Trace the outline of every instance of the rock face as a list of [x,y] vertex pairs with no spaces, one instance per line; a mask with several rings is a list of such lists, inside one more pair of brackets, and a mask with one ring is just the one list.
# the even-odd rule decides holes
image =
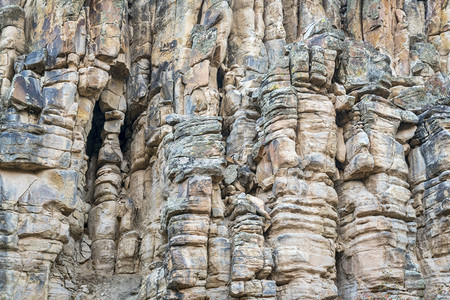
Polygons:
[[284,299],[450,299],[450,1],[384,0],[129,0],[77,1],[45,0],[0,0],[0,299],[140,299]]

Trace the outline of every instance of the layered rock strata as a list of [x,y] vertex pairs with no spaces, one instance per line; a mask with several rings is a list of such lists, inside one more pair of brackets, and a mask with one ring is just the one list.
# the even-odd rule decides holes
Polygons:
[[450,6],[448,1],[225,0],[43,1],[0,1],[0,299],[436,299],[450,298],[449,200]]

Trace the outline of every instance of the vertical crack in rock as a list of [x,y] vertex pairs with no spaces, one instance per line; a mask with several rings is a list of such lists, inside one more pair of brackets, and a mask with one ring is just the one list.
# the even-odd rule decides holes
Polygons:
[[447,299],[450,294],[449,248],[449,207],[450,1],[324,0],[104,0],[78,1],[42,0],[0,0],[0,299],[134,299],[145,300],[168,299],[279,299]]

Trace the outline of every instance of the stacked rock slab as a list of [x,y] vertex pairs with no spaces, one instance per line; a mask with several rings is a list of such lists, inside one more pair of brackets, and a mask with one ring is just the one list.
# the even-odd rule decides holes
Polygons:
[[[260,148],[255,148],[255,160],[259,161],[257,169],[256,177],[264,192],[273,222],[268,231],[269,244],[274,248],[274,270],[273,277],[279,287],[277,296],[283,299],[308,299],[337,297],[337,289],[333,281],[336,276],[334,258],[335,250],[337,215],[336,211],[337,195],[333,187],[333,180],[336,174],[334,159],[336,152],[336,131],[334,107],[331,98],[324,95],[334,73],[334,60],[337,54],[335,50],[325,49],[315,44],[315,40],[311,39],[311,48],[302,42],[292,45],[289,55],[281,58],[269,71],[262,83],[260,98],[262,117],[260,121]],[[331,54],[327,58],[333,61],[331,69],[327,67],[324,52]],[[330,38],[321,35],[318,40]],[[317,35],[317,31],[310,35]]]
[[224,162],[224,147],[221,135],[221,119],[216,117],[192,117],[175,125],[173,135],[166,136],[167,158],[166,172],[168,181],[166,204],[163,210],[161,224],[163,230],[168,236],[167,254],[164,265],[168,272],[166,299],[206,299],[207,295],[205,286],[208,272],[208,237],[213,197],[220,197],[220,191],[217,187],[222,175]]
[[[70,168],[71,163],[75,164],[76,158],[70,156],[75,147],[72,138],[74,133],[78,106],[76,99],[78,76],[76,69],[52,69],[44,70],[47,58],[47,50],[41,50],[20,58],[16,55],[24,53],[25,39],[20,34],[24,29],[24,9],[15,5],[2,7],[2,38],[5,46],[3,55],[2,88],[8,89],[1,95],[6,102],[2,109],[7,109],[1,127],[0,139],[2,144],[0,177],[1,185],[2,237],[1,256],[2,298],[47,298],[51,292],[51,272],[54,261],[61,252],[63,247],[76,232],[75,210],[80,211],[81,204],[77,195],[77,184],[81,173],[74,168]],[[70,221],[75,221],[71,230]],[[12,82],[8,88],[8,81]]]
[[341,252],[338,264],[341,275],[339,282],[340,287],[350,298],[353,294],[361,297],[372,295],[394,295],[411,299],[420,298],[423,294],[423,283],[414,248],[416,231],[415,214],[412,206],[408,181],[408,168],[405,158],[405,147],[400,143],[406,141],[399,130],[401,124],[415,124],[418,118],[411,112],[399,110],[396,106],[386,99],[386,89],[390,84],[388,61],[380,57],[374,60],[370,53],[360,57],[353,55],[361,45],[353,44],[347,47],[348,59],[341,65],[343,73],[361,72],[356,68],[378,69],[378,74],[369,79],[365,77],[348,77],[356,80],[343,82],[347,90],[352,90],[359,101],[350,111],[343,115],[338,125],[342,127],[346,151],[345,160],[342,165],[341,178],[338,185],[340,227],[338,231],[341,245]]
[[144,0],[122,1],[0,0],[0,299],[148,299],[281,299],[447,299],[450,295],[448,210],[449,198],[450,12],[449,1],[325,0]]
[[449,272],[443,267],[442,261],[446,259],[449,251],[448,242],[448,232],[445,225],[449,207],[446,195],[449,183],[448,172],[449,161],[448,155],[444,150],[449,139],[448,124],[449,109],[445,106],[436,106],[420,115],[418,129],[415,136],[420,142],[421,146],[412,150],[409,155],[409,162],[412,167],[409,176],[415,206],[418,213],[417,224],[417,255],[422,268],[426,284],[426,294],[437,298],[449,289]]

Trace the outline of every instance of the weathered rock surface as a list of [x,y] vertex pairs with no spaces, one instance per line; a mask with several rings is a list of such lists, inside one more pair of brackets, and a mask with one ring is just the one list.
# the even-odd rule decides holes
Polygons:
[[122,1],[0,0],[0,299],[140,299],[274,299],[450,299],[450,1],[327,0],[138,0]]

